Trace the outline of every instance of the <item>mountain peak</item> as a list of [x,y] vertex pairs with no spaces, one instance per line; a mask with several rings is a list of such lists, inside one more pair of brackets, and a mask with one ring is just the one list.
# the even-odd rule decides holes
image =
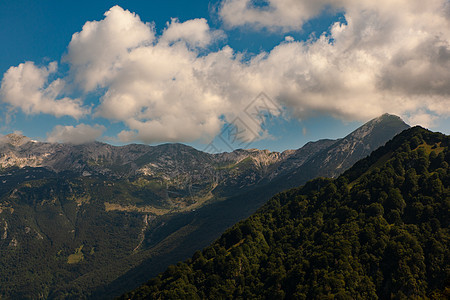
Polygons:
[[396,135],[410,127],[398,116],[388,114],[384,114],[369,121],[349,134],[345,138],[339,140],[329,148],[316,155],[312,160],[308,162],[310,169],[318,169],[318,165],[322,169],[321,174],[317,173],[316,176],[320,176],[335,177],[353,165],[359,159],[366,156],[379,147],[382,146]]
[[31,139],[21,134],[14,133],[10,133],[10,134],[4,136],[0,138],[0,142],[7,143],[8,143],[16,147],[19,146],[20,146],[30,141],[31,141]]
[[375,118],[368,122],[379,122],[392,121],[396,121],[404,123],[404,122],[399,116],[387,113],[385,113],[380,116],[376,118]]
[[[368,136],[375,134],[377,135],[386,133],[391,134],[392,132],[396,132],[396,134],[411,127],[407,124],[398,116],[386,113],[382,115],[369,121],[348,135],[346,138],[353,138],[362,139]],[[381,146],[380,144],[376,147]]]

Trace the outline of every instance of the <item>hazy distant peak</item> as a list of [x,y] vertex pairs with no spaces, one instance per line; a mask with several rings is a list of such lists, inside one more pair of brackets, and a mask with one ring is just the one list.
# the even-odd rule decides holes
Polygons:
[[31,139],[21,134],[13,133],[0,137],[0,143],[8,143],[16,147],[27,143],[31,141]]

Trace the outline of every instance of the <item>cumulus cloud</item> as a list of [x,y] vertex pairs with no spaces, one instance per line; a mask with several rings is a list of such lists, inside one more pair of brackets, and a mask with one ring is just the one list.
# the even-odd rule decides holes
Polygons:
[[[112,120],[122,122],[129,128],[120,133],[119,138],[123,141],[141,140],[146,142],[208,140],[214,137],[221,130],[225,120],[233,119],[249,103],[242,103],[253,99],[254,93],[238,87],[246,85],[237,78],[230,81],[230,74],[241,70],[241,63],[237,61],[231,48],[226,47],[220,51],[200,56],[202,49],[222,36],[220,31],[211,30],[204,19],[191,20],[181,23],[176,20],[172,20],[159,38],[150,43],[147,35],[143,35],[141,40],[136,40],[133,47],[126,41],[127,47],[114,46],[121,54],[112,56],[112,60],[96,55],[89,56],[89,63],[80,65],[78,59],[72,60],[72,58],[85,57],[90,48],[97,49],[98,41],[109,40],[104,36],[106,31],[96,29],[108,26],[107,32],[120,32],[124,22],[112,22],[108,19],[114,14],[110,12],[105,15],[105,19],[85,26],[81,32],[75,34],[69,46],[69,55],[65,58],[76,74],[83,74],[83,86],[91,88],[101,86],[107,88],[96,110],[96,115]],[[132,31],[133,26],[140,28],[145,24],[139,21],[138,17],[124,10],[116,7],[112,9],[116,18],[128,20],[127,28]],[[90,38],[83,40],[83,47],[71,47],[86,35]],[[258,127],[258,121],[253,127],[255,132],[263,133]],[[223,86],[228,80],[230,87]],[[88,29],[88,35],[83,32]]]
[[[282,29],[300,29],[305,20],[309,20],[330,6],[342,12],[346,22],[332,24],[328,33],[306,41],[298,41],[288,36],[275,48],[248,59],[228,46],[216,51],[209,51],[207,47],[222,37],[222,32],[211,29],[205,19],[196,19],[183,22],[173,19],[158,37],[152,25],[141,21],[138,16],[117,6],[110,9],[103,20],[86,23],[81,31],[74,34],[64,61],[70,65],[70,78],[85,92],[102,93],[92,118],[102,117],[115,122],[122,122],[126,127],[118,136],[120,140],[127,142],[139,140],[146,142],[209,140],[219,134],[225,123],[236,122],[240,128],[240,138],[247,141],[270,136],[265,125],[264,110],[275,116],[282,115],[281,108],[285,108],[292,116],[302,119],[316,114],[329,115],[345,120],[367,120],[386,112],[400,115],[413,122],[428,125],[450,115],[450,91],[448,83],[450,79],[450,20],[447,0],[389,0],[287,1],[269,0],[267,6],[260,8],[248,1],[226,0],[221,7],[221,16],[228,22],[224,13],[229,8],[234,8],[229,14],[238,16],[249,11],[248,19],[232,26],[249,24]],[[41,69],[28,62],[26,67],[38,75],[20,75],[26,64],[11,68],[11,74],[19,73],[12,81],[7,71],[3,82],[38,82],[30,85],[19,84],[27,95],[44,95],[54,103],[63,103],[63,99],[55,100],[68,78],[57,80],[46,86],[49,74],[54,72],[55,64]],[[252,105],[262,90],[268,95],[272,105]],[[66,99],[71,103],[83,111],[81,104],[75,100]],[[36,103],[34,110],[49,112]],[[59,127],[51,137],[67,127]],[[24,110],[33,111],[25,106]]]
[[115,6],[105,13],[105,19],[101,21],[86,22],[82,29],[82,31],[74,34],[68,48],[68,53],[64,60],[70,63],[72,75],[77,83],[80,84],[85,91],[91,91],[97,88],[106,86],[110,81],[121,69],[122,60],[127,56],[132,49],[152,43],[154,39],[154,32],[151,24],[143,23],[138,16],[118,6]]
[[430,36],[421,41],[417,41],[417,44],[397,52],[391,59],[391,63],[386,65],[381,71],[381,81],[380,79],[381,88],[398,92],[404,94],[424,94],[433,93],[437,95],[450,95],[450,45],[448,40],[442,40],[442,37]]
[[57,117],[66,116],[70,116],[78,119],[88,113],[89,109],[82,106],[82,100],[59,96],[63,93],[65,85],[64,79],[56,79],[49,83],[49,76],[57,71],[57,62],[52,62],[46,67],[38,67],[32,62],[26,62],[14,67],[10,67],[4,75],[1,83],[0,94],[1,100],[14,108],[19,108],[26,114],[36,114],[43,113],[53,115]]
[[213,40],[221,38],[224,34],[220,31],[211,31],[208,24],[206,19],[198,18],[181,23],[176,19],[172,19],[168,25],[159,41],[161,44],[165,43],[169,44],[181,41],[187,43],[191,47],[196,47],[203,48],[209,45]]
[[421,110],[419,110],[412,115],[410,116],[405,116],[405,120],[407,123],[413,125],[411,126],[419,125],[423,127],[428,128],[432,127],[436,124],[437,120],[437,116],[435,115],[429,114],[428,112]]
[[306,42],[282,43],[266,55],[265,59],[251,65],[249,69],[254,68],[254,74],[262,74],[261,81],[268,81],[266,91],[272,95],[286,106],[291,108],[298,117],[306,117],[312,113],[323,113],[350,120],[364,120],[387,111],[405,116],[429,114],[430,119],[449,115],[449,51],[450,31],[448,13],[448,0],[419,1],[415,0],[377,1],[342,0],[338,1],[287,1],[269,0],[267,6],[257,8],[251,1],[237,0],[224,0],[220,12],[225,22],[233,26],[249,25],[284,30],[300,29],[305,20],[313,18],[325,8],[330,7],[343,12],[347,24],[337,23],[333,24],[329,34]]
[[338,5],[343,1],[319,0],[269,0],[265,1],[243,0],[223,0],[219,10],[219,16],[223,19],[224,23],[230,27],[234,27],[248,25],[258,28],[267,28],[273,30],[280,29],[285,31],[292,30],[300,30],[303,24],[310,19],[319,15],[322,11],[330,6]]
[[47,136],[47,141],[53,143],[57,142],[62,143],[68,143],[77,145],[92,142],[101,136],[106,129],[101,125],[96,125],[92,126],[84,124],[79,124],[76,126],[63,126],[59,125],[55,126],[53,130]]
[[[281,107],[287,107],[291,114],[301,119],[316,114],[325,114],[347,120],[366,120],[386,112],[395,113],[413,120],[416,112],[423,121],[428,113],[430,120],[449,113],[448,98],[450,94],[447,83],[449,78],[449,28],[447,15],[441,11],[446,1],[431,0],[431,2],[398,0],[383,2],[343,0],[333,2],[334,7],[344,10],[346,24],[336,23],[331,26],[329,34],[307,41],[296,41],[289,37],[269,52],[260,54],[244,62],[241,54],[226,46],[217,52],[201,53],[199,49],[206,47],[220,36],[201,18],[180,23],[177,19],[172,20],[159,38],[149,31],[131,44],[126,40],[123,48],[119,42],[114,49],[121,49],[112,61],[92,56],[92,62],[84,66],[83,73],[97,74],[99,64],[105,67],[106,80],[86,80],[87,86],[94,86],[103,81],[106,90],[96,111],[97,116],[123,122],[128,128],[120,133],[119,138],[123,141],[141,140],[146,142],[165,141],[188,141],[211,138],[218,134],[224,123],[239,120],[246,129],[243,139],[267,137],[268,133],[263,126],[264,120],[245,113],[246,108],[260,91],[265,91]],[[325,1],[295,1],[291,3],[273,0],[261,12],[278,27],[289,21],[292,28],[300,28],[303,20],[311,19],[333,3]],[[90,39],[83,44],[82,52],[97,48],[97,41],[109,39],[102,30],[93,30],[85,26],[82,32],[75,34],[71,45],[89,29]],[[130,28],[137,26],[136,31],[147,26],[134,15],[115,6],[115,18],[128,20]],[[110,11],[102,21],[94,22],[97,28],[108,26],[108,32],[120,32],[124,23],[111,22],[109,18],[114,14]],[[245,14],[249,9],[261,10],[244,1],[246,6],[239,6]],[[223,2],[222,13],[228,5],[239,5],[237,0]],[[77,57],[76,49],[72,48],[72,56]],[[68,61],[72,66],[78,64],[72,62],[69,54]],[[299,10],[303,14],[298,18]]]

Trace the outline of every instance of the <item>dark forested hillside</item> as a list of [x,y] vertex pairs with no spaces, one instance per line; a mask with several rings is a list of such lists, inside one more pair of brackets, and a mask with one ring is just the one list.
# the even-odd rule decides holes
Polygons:
[[252,216],[229,229],[212,245],[194,254],[191,260],[172,266],[140,288],[126,294],[121,298],[182,299],[226,299],[230,298],[299,299],[365,299],[448,298],[450,294],[449,212],[450,206],[449,137],[438,133],[433,133],[419,127],[415,127],[404,132],[357,164],[335,180],[320,178],[309,182],[302,187],[278,194]]

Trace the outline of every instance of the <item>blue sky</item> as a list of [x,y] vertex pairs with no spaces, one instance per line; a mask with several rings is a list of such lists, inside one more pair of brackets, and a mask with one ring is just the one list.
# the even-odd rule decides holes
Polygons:
[[[218,145],[225,129],[234,124],[243,135],[238,145],[278,151],[300,147],[310,140],[342,137],[365,122],[385,112],[399,115],[411,125],[417,124],[449,134],[450,130],[450,92],[448,85],[450,78],[450,6],[446,0],[434,0],[425,4],[418,1],[338,1],[260,1],[238,0],[210,1],[8,1],[0,1],[0,72],[2,79],[0,94],[0,134],[18,131],[36,139],[57,142],[84,143],[95,139],[115,144],[183,142],[202,150],[212,141]],[[246,111],[262,92],[266,96],[265,105],[255,105],[267,119],[256,118]]]

